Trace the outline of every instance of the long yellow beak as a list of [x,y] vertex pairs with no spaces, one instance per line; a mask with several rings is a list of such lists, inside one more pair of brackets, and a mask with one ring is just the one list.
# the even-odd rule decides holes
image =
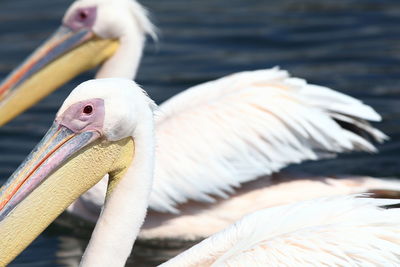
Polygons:
[[22,251],[63,211],[76,199],[103,178],[105,174],[109,173],[114,185],[116,183],[114,177],[121,177],[121,175],[113,175],[117,172],[121,174],[132,162],[134,151],[134,144],[132,138],[128,138],[115,142],[110,142],[101,137],[97,132],[91,131],[80,133],[75,133],[55,122],[43,139],[0,190],[0,266],[4,266],[9,263]]
[[79,74],[97,66],[114,54],[118,46],[118,41],[102,39],[96,36],[93,32],[84,29],[74,32],[67,28],[62,26],[42,45],[18,67],[4,79],[0,86],[0,126],[5,124],[62,85]]

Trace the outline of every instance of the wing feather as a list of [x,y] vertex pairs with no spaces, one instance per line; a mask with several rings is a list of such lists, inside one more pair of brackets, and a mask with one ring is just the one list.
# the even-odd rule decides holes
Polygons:
[[169,261],[161,266],[308,266],[396,266],[400,264],[400,224],[399,209],[381,209],[379,205],[388,205],[400,202],[396,200],[381,200],[361,198],[351,196],[323,198],[261,210],[246,216],[224,230],[210,237]]
[[290,77],[286,71],[274,69],[252,71],[238,73],[193,87],[172,98],[160,106],[157,124],[156,134],[158,141],[154,187],[150,203],[151,208],[161,211],[177,212],[176,205],[190,199],[207,202],[213,202],[215,196],[226,197],[234,191],[240,184],[277,171],[289,164],[312,160],[354,150],[375,152],[376,148],[371,141],[382,142],[387,138],[384,134],[370,125],[366,120],[379,121],[380,117],[373,109],[356,99],[325,87],[307,84],[304,80]]

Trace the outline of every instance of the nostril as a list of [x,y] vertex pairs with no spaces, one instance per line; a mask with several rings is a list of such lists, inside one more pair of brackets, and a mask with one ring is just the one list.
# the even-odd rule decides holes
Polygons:
[[87,114],[91,114],[93,111],[93,107],[90,105],[86,105],[83,110],[83,113]]

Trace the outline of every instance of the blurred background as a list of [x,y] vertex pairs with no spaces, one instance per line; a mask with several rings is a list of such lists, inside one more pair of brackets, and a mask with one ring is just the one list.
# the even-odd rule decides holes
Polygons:
[[[400,2],[396,0],[282,0],[278,1],[258,0],[171,0],[167,1],[153,0],[139,1],[149,9],[153,21],[159,29],[159,42],[148,42],[137,80],[156,102],[160,103],[190,86],[235,72],[279,66],[287,70],[294,76],[304,78],[309,82],[324,85],[358,98],[375,108],[383,117],[383,122],[374,125],[391,137],[390,141],[378,146],[380,153],[376,155],[357,153],[343,155],[336,159],[307,163],[290,167],[288,171],[318,174],[354,174],[384,177],[400,177],[399,163],[400,156]],[[72,1],[68,0],[0,0],[0,79],[2,79],[59,26],[63,14]],[[93,77],[94,71],[80,76],[52,94],[30,110],[0,129],[0,183],[5,181],[41,138],[50,125],[61,103],[76,85]],[[66,233],[56,228],[46,232],[25,251],[11,266],[64,266],[57,262],[57,252]]]

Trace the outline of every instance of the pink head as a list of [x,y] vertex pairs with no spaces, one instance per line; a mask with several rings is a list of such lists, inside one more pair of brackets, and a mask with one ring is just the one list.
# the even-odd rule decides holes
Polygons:
[[85,131],[95,131],[102,135],[102,129],[103,129],[105,113],[104,100],[99,98],[91,99],[77,102],[69,107],[61,115],[56,118],[56,122],[61,125],[66,127],[75,133],[81,133]]
[[63,24],[73,30],[76,31],[83,28],[92,28],[96,20],[97,16],[97,7],[95,6],[90,6],[88,7],[83,7],[75,9],[72,14],[65,18],[65,20]]
[[154,36],[153,26],[147,17],[147,13],[143,7],[134,0],[112,0],[108,1],[102,0],[82,0],[74,2],[64,15],[63,21],[63,25],[75,32],[84,29],[92,31],[93,33],[102,38],[113,38],[120,39],[126,36],[135,35],[135,38],[138,33],[144,37],[146,33]]

